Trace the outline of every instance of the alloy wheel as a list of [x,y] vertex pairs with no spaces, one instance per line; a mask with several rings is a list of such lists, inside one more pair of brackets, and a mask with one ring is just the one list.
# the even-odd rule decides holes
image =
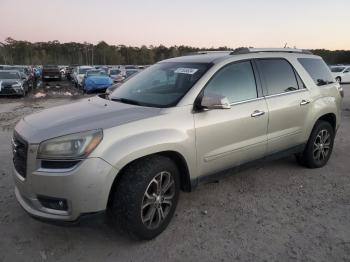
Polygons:
[[141,216],[142,222],[146,227],[150,229],[154,229],[158,228],[170,212],[173,201],[175,194],[175,182],[171,174],[166,171],[164,171],[157,174],[150,182],[144,194],[142,202],[141,211]]
[[319,161],[323,161],[328,155],[330,151],[331,139],[330,133],[325,129],[322,129],[317,135],[314,142],[313,147],[313,156],[315,160]]

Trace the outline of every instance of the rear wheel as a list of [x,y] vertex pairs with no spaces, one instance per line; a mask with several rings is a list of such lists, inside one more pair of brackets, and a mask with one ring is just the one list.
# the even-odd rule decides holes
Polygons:
[[121,179],[115,188],[112,203],[109,209],[112,220],[122,229],[139,239],[152,239],[161,233],[168,225],[175,211],[179,196],[180,184],[178,169],[172,160],[166,157],[160,156],[151,156],[132,163],[121,175]]
[[341,83],[341,76],[340,78],[339,76],[335,78],[338,83]]
[[310,168],[319,168],[324,166],[328,161],[331,155],[333,147],[335,134],[334,130],[330,123],[325,121],[318,121],[315,126],[309,138],[309,140],[303,153],[296,156],[299,163]]

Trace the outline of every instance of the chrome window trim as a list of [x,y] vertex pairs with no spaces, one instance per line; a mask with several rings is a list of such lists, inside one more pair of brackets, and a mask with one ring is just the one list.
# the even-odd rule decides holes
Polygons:
[[277,97],[292,94],[302,92],[306,92],[310,91],[306,88],[302,88],[304,89],[300,89],[293,91],[292,91],[281,93],[270,95],[254,98],[252,99],[244,100],[237,102],[230,103],[231,106],[237,105],[245,103],[247,103],[264,99],[269,98]]
[[238,105],[243,103],[247,103],[260,100],[264,99],[265,97],[262,96],[262,97],[253,98],[253,99],[244,100],[236,102],[234,102],[230,103],[231,106]]
[[306,88],[302,88],[304,89],[300,89],[293,91],[286,92],[275,94],[263,96],[266,98],[275,97],[282,96],[286,95],[291,94],[302,92],[306,92],[309,90]]

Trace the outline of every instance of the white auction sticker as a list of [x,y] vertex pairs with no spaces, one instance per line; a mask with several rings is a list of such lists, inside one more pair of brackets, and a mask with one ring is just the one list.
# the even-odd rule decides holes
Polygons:
[[198,70],[199,69],[189,68],[179,68],[175,70],[175,73],[185,74],[189,74],[191,75],[197,72]]

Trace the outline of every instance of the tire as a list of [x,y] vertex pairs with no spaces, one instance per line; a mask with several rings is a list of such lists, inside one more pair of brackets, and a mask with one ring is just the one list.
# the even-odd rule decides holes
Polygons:
[[333,128],[329,122],[324,121],[320,120],[315,125],[312,131],[307,144],[302,154],[296,155],[298,163],[309,168],[320,168],[327,164],[332,152],[334,141],[335,136],[335,132]]
[[339,76],[335,78],[338,83],[341,83],[341,76],[340,78]]
[[[113,223],[118,227],[133,237],[143,240],[148,240],[152,239],[161,233],[168,225],[174,214],[178,200],[180,188],[179,172],[174,162],[169,158],[162,156],[151,156],[137,161],[128,166],[122,174],[112,194],[112,203],[109,208],[108,212]],[[156,181],[162,181],[163,186],[164,191],[157,187]],[[164,190],[168,186],[168,190]]]

